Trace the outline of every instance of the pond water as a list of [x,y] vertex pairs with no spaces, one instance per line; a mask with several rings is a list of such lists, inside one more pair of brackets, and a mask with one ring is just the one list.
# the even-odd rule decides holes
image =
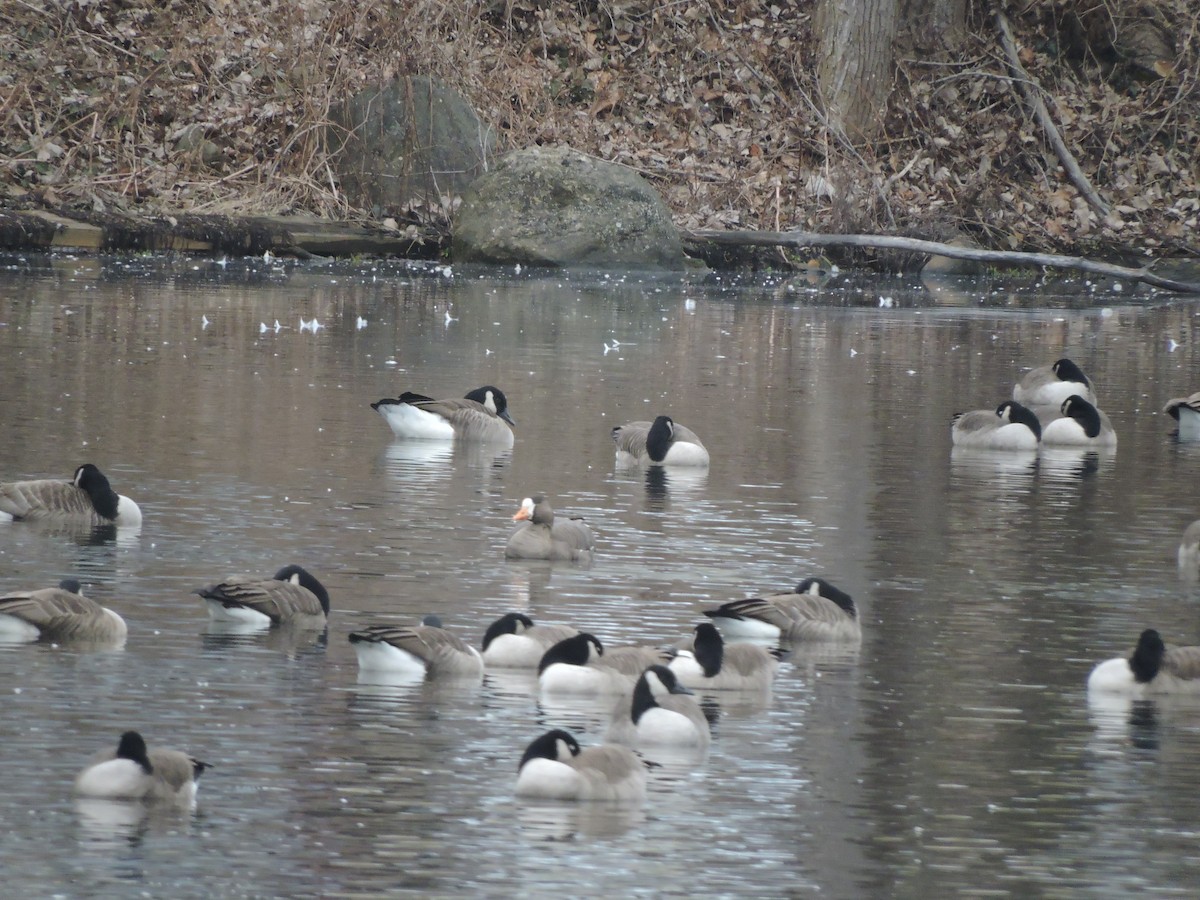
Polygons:
[[[470,272],[426,266],[7,257],[0,261],[0,480],[63,476],[92,460],[141,505],[145,520],[138,534],[82,536],[17,524],[0,527],[0,592],[48,586],[71,574],[130,623],[124,650],[1,645],[0,853],[9,896],[336,896],[399,892],[553,895],[946,896],[1192,895],[1200,881],[1200,701],[1089,708],[1083,684],[1094,662],[1124,652],[1148,626],[1175,642],[1200,643],[1200,592],[1175,569],[1178,536],[1199,513],[1200,447],[1176,442],[1161,403],[1200,388],[1196,301],[1105,283],[970,283],[934,289],[897,279],[667,279]],[[567,724],[587,744],[601,736],[594,710],[540,706],[527,678],[490,674],[480,686],[360,684],[348,631],[376,621],[412,622],[430,612],[477,645],[487,623],[509,609],[590,629],[607,641],[674,642],[717,602],[785,588],[818,573],[855,596],[864,622],[860,649],[799,652],[784,665],[769,703],[721,701],[709,758],[651,771],[649,800],[636,810],[519,803],[511,797],[519,754],[545,728]],[[1024,370],[1069,355],[1090,374],[1121,439],[1116,454],[1018,460],[950,452],[950,414],[998,404]],[[77,803],[69,792],[75,771],[128,727],[208,761],[195,813]],[[223,634],[211,627],[194,589],[235,573],[267,574],[297,561],[327,585],[334,603],[327,634]],[[485,383],[503,388],[519,427],[512,452],[398,442],[368,403],[406,390],[455,397]],[[538,492],[592,524],[600,548],[591,567],[505,562],[502,549],[520,498]],[[615,471],[610,427],[665,412],[700,433],[714,458],[706,474]]]

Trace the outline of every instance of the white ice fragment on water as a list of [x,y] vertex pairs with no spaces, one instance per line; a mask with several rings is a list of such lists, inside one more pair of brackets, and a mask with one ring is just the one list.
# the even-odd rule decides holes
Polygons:
[[323,327],[315,317],[311,321],[306,322],[301,316],[299,332],[309,331],[314,334]]
[[270,330],[265,322],[260,322],[260,333],[265,333]]
[[1181,345],[1169,336],[1167,339],[1167,352],[1172,353]]
[[858,351],[853,348],[851,348],[849,352],[850,357],[852,358],[856,356],[857,356],[857,352]]
[[449,310],[446,310],[444,318],[444,323],[447,327],[453,322],[458,321],[458,318],[452,316]]
[[358,316],[356,320],[356,329],[361,330],[368,325],[368,320],[363,317]]
[[879,308],[893,308],[895,304],[895,301],[893,297],[879,297]]
[[209,320],[206,315],[202,315],[202,330],[207,328],[211,324]]
[[685,310],[690,312],[695,310],[696,306],[696,301],[692,298],[686,298],[684,302],[684,306]]
[[1113,292],[1119,293],[1123,292],[1123,284],[1118,281],[1113,283],[1112,288],[1111,288]]

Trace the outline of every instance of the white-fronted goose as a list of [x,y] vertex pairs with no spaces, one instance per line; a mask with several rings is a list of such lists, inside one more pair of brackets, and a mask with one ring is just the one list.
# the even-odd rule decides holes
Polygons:
[[509,559],[543,560],[589,562],[594,550],[594,537],[591,530],[582,518],[557,518],[552,508],[544,496],[538,495],[531,498],[525,498],[517,512],[512,518],[519,523],[508,539],[504,556]]

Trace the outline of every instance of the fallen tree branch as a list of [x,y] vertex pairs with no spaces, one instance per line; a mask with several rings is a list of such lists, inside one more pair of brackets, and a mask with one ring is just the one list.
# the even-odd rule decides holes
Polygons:
[[1020,92],[1033,111],[1070,180],[1091,207],[1102,216],[1108,216],[1110,205],[1099,196],[1064,142],[1040,93],[1040,87],[1022,66],[1008,18],[1001,9],[996,9],[995,15],[1007,61],[1014,74],[1014,80]]
[[1041,253],[990,250],[957,246],[939,242],[912,238],[861,234],[839,235],[798,231],[780,232],[699,230],[684,233],[685,237],[721,245],[744,246],[780,246],[797,248],[823,246],[847,246],[895,250],[936,255],[1016,266],[1036,266],[1069,269],[1122,278],[1178,292],[1200,294],[1200,282],[1184,282],[1156,275],[1146,267],[1137,269],[1078,257]]

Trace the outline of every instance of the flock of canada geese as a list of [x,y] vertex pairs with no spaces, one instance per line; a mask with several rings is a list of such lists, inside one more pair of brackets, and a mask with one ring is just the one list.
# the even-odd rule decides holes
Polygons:
[[[538,690],[543,697],[587,697],[611,704],[612,714],[603,744],[583,748],[569,731],[554,728],[530,742],[519,763],[515,794],[543,799],[637,801],[646,795],[647,767],[633,748],[674,748],[703,751],[711,741],[710,724],[694,692],[769,692],[785,647],[805,642],[861,642],[861,627],[853,598],[821,578],[806,578],[791,592],[733,601],[703,612],[706,618],[680,646],[604,646],[596,636],[563,624],[536,624],[524,613],[510,612],[488,626],[479,651],[443,626],[435,615],[414,626],[372,625],[349,634],[361,672],[406,678],[482,678],[486,668],[537,671]],[[954,446],[1004,452],[1037,452],[1040,447],[1115,448],[1117,437],[1086,375],[1067,358],[1029,372],[997,408],[958,414],[951,425]],[[140,733],[129,731],[78,774],[74,787],[81,796],[194,804],[197,780],[208,765],[181,751],[148,747]],[[137,527],[142,515],[134,500],[116,493],[103,473],[90,463],[79,466],[72,479],[0,483],[0,522],[50,522],[58,525]],[[0,640],[123,645],[128,630],[120,615],[81,594],[79,581],[65,580],[60,585],[0,596]],[[249,627],[326,628],[330,596],[318,579],[300,566],[288,565],[264,580],[232,579],[197,590],[213,620]],[[486,385],[459,399],[436,400],[413,392],[371,404],[399,438],[513,445],[513,420],[503,391]],[[1144,697],[1164,692],[1200,691],[1200,647],[1167,647],[1156,630],[1145,630],[1131,655],[1099,663],[1088,677],[1088,691]],[[594,550],[593,534],[583,520],[558,518],[544,496],[523,499],[505,550],[506,558],[587,562]],[[710,455],[696,433],[664,415],[612,429],[619,465],[707,467]],[[1169,401],[1164,411],[1178,422],[1180,440],[1200,440],[1200,394]],[[1200,564],[1200,524],[1187,530],[1179,552],[1180,566]]]
[[[1014,387],[1011,400],[1005,400],[994,410],[977,410],[956,415],[952,422],[952,441],[955,447],[1004,452],[1037,452],[1039,448],[1116,449],[1117,436],[1108,417],[1099,408],[1092,383],[1075,362],[1065,358],[1030,371]],[[1126,695],[1138,699],[1161,693],[1200,692],[1200,647],[1168,647],[1155,629],[1144,630],[1130,655],[1102,662],[1092,669],[1087,682],[1089,693]],[[1200,392],[1169,400],[1162,411],[1176,421],[1180,441],[1200,441]],[[1200,519],[1186,528],[1177,554],[1180,569],[1194,573],[1200,565]]]

